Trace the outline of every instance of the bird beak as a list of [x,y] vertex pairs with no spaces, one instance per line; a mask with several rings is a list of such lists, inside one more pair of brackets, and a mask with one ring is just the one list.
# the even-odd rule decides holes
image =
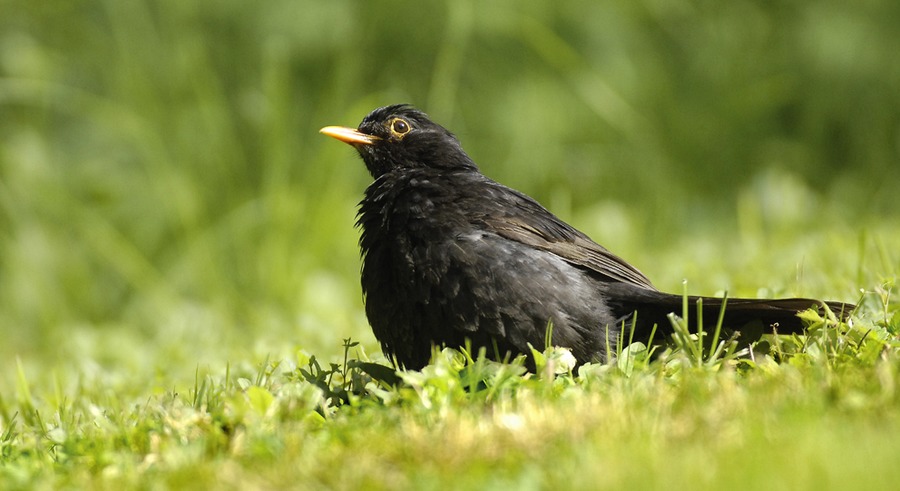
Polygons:
[[336,126],[327,126],[321,129],[320,128],[320,133],[330,136],[340,141],[353,145],[372,145],[381,138],[375,136],[366,134],[352,128]]

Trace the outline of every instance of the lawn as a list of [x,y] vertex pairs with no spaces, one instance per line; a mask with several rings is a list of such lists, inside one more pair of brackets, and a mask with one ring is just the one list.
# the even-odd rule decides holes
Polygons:
[[[0,10],[0,489],[448,489],[681,489],[893,489],[900,480],[900,318],[895,289],[900,266],[900,128],[900,68],[896,3],[759,5],[737,2],[719,5],[620,1],[553,6],[535,1],[481,5],[458,1],[401,10],[385,2],[219,2],[214,10],[201,2],[80,0],[71,2],[5,2]],[[861,303],[849,325],[812,317],[807,337],[765,339],[750,351],[702,351],[685,331],[649,355],[644,346],[632,345],[612,364],[567,369],[565,352],[537,346],[540,370],[526,374],[520,359],[501,365],[469,353],[443,351],[421,372],[392,373],[366,323],[360,290],[355,207],[370,179],[352,149],[316,133],[325,124],[354,126],[374,106],[411,101],[455,132],[485,174],[528,194],[643,271],[661,290],[709,295],[818,298]]]

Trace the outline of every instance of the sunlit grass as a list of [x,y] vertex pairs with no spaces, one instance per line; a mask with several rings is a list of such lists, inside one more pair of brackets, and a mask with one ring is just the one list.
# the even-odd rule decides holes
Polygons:
[[[694,334],[676,330],[677,346],[652,359],[638,352],[632,362],[582,366],[575,374],[540,362],[536,374],[526,375],[521,358],[504,365],[450,350],[436,353],[434,362],[420,372],[401,372],[399,379],[370,362],[355,344],[346,344],[344,360],[323,364],[302,350],[280,359],[265,357],[254,366],[244,363],[216,368],[197,368],[193,377],[153,379],[133,373],[128,381],[107,372],[56,375],[42,389],[20,366],[14,387],[0,402],[0,476],[10,487],[131,486],[150,478],[168,486],[191,485],[243,488],[261,483],[277,487],[438,487],[449,479],[463,489],[490,483],[590,489],[601,486],[650,488],[668,486],[759,488],[776,482],[788,488],[822,481],[827,487],[857,484],[883,489],[898,476],[890,463],[897,446],[898,324],[876,315],[854,327],[814,320],[807,340],[779,344],[773,355],[740,358],[711,355],[690,347]],[[541,359],[564,359],[552,347]]]

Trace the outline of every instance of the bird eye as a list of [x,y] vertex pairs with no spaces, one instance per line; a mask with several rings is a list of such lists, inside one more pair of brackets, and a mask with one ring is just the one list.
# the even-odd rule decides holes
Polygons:
[[406,121],[402,119],[397,118],[392,121],[391,126],[391,131],[395,136],[399,136],[401,137],[410,131],[410,125]]

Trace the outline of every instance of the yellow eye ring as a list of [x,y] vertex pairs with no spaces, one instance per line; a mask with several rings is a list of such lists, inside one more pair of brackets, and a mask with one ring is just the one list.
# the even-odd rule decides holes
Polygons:
[[399,118],[395,118],[391,120],[390,126],[390,130],[393,135],[399,138],[401,138],[407,134],[411,130],[411,126],[406,120]]

